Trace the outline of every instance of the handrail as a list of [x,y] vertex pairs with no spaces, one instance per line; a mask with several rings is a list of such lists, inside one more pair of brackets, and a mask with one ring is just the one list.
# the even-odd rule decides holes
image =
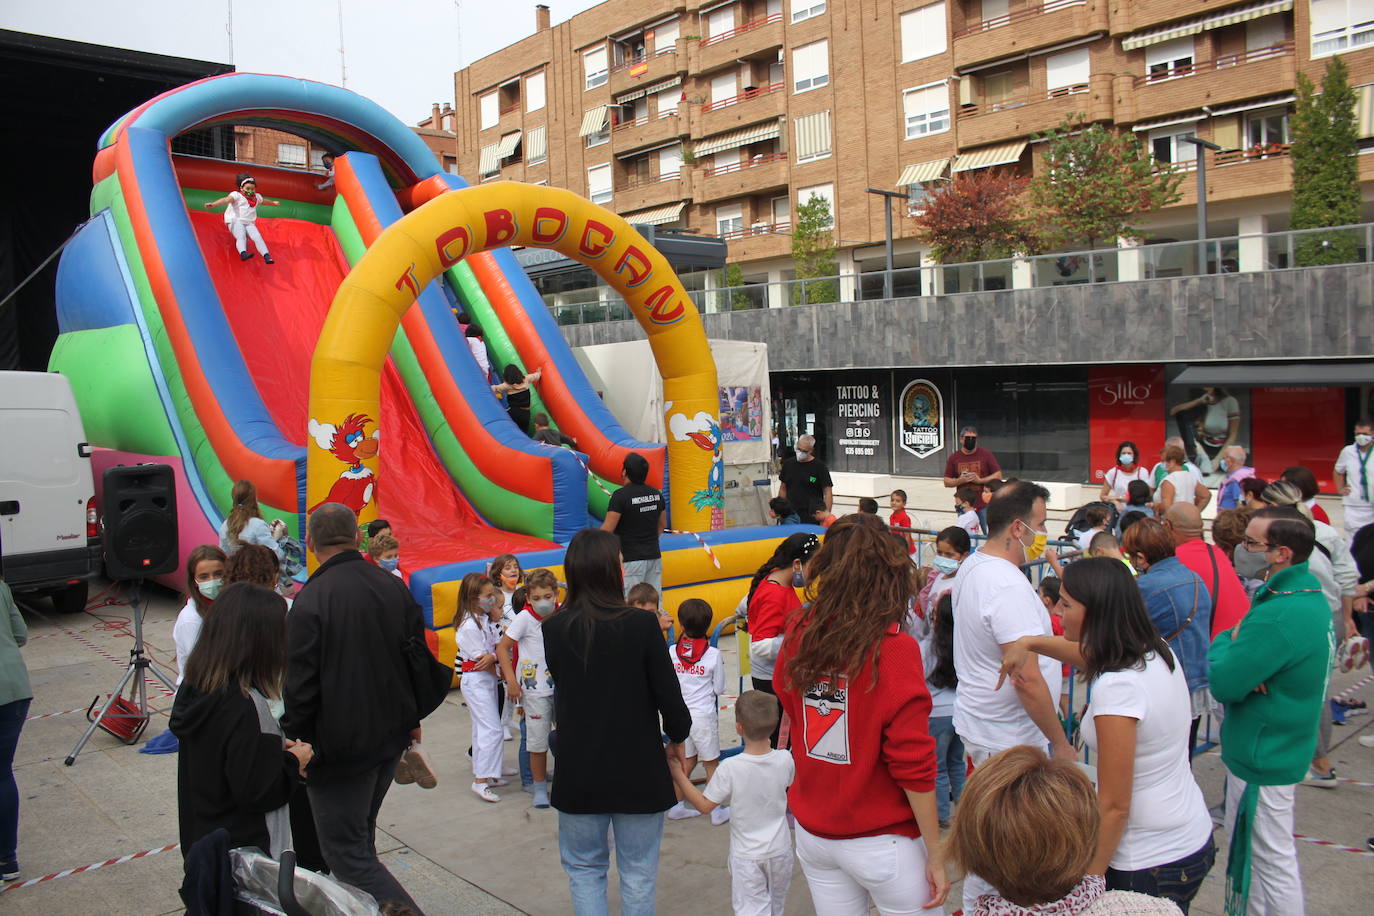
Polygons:
[[707,47],[776,22],[781,22],[782,18],[781,13],[776,13],[744,23],[733,29],[711,36],[700,43],[700,47]]
[[975,117],[1021,107],[1072,95],[1084,94],[1090,91],[1090,83],[1080,83],[1046,90],[1024,93],[1018,96],[996,101],[961,105],[959,109],[959,117]]
[[627,121],[622,121],[617,123],[612,126],[612,131],[619,131],[628,128],[642,126],[650,122],[650,116],[646,116]]
[[747,160],[742,159],[738,162],[707,169],[703,172],[704,177],[712,177],[730,173],[753,167],[788,159],[788,153],[780,152],[755,156]]
[[785,83],[777,82],[766,86],[748,90],[731,97],[714,102],[704,104],[702,108],[703,113],[724,108],[750,100],[757,97],[779,91],[785,88]]
[[1135,88],[1147,85],[1154,85],[1174,80],[1263,60],[1292,55],[1295,51],[1295,44],[1291,40],[1240,53],[1225,55],[1211,60],[1196,62],[1180,67],[1154,73],[1134,76],[1133,84]]
[[975,22],[953,32],[953,38],[959,38],[996,28],[1046,13],[1054,12],[1074,6],[1086,4],[1086,0],[1047,0],[1046,2],[1027,7],[1005,15]]
[[616,185],[615,189],[619,191],[627,191],[664,182],[679,180],[681,176],[681,170],[643,178],[636,177],[627,179],[622,183]]
[[721,234],[719,238],[732,239],[745,238],[758,235],[763,235],[790,230],[791,221],[753,225]]

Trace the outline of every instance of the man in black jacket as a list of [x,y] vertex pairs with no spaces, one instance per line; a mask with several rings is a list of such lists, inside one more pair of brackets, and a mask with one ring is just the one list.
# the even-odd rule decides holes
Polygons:
[[421,610],[400,579],[364,560],[358,549],[360,531],[354,512],[342,504],[326,503],[310,514],[307,543],[321,563],[297,597],[288,618],[288,652],[283,729],[288,736],[313,744],[316,752],[306,774],[321,850],[334,876],[373,895],[379,903],[397,902],[421,911],[375,855],[375,821],[403,750],[419,733],[417,710],[401,645],[410,635],[424,637]]

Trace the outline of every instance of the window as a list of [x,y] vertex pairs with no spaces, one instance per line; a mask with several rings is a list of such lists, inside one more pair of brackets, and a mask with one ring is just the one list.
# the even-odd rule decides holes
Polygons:
[[1146,71],[1149,82],[1191,75],[1194,58],[1193,40],[1190,36],[1156,44],[1146,48]]
[[716,229],[718,235],[725,235],[729,233],[741,231],[744,227],[744,223],[742,205],[738,204],[720,206],[715,209]]
[[660,24],[654,28],[653,46],[657,55],[676,51],[676,43],[680,34],[679,20],[673,20]]
[[1286,109],[1275,109],[1271,108],[1247,114],[1245,121],[1246,130],[1245,135],[1246,144],[1251,147],[1288,143],[1288,114]]
[[791,23],[797,23],[822,14],[826,11],[826,0],[791,0]]
[[730,72],[713,78],[711,82],[711,103],[713,108],[737,103],[738,90],[737,73]]
[[588,197],[594,204],[605,204],[610,202],[612,198],[612,168],[609,163],[587,169]]
[[1367,0],[1310,0],[1312,48],[1312,56],[1327,55],[1374,44],[1374,9]]
[[444,156],[443,159],[443,168],[446,173],[457,175],[459,172],[456,157]]
[[667,180],[679,177],[682,165],[682,148],[680,145],[662,149],[658,153],[658,176],[660,180]]
[[828,85],[828,40],[823,39],[794,49],[792,53],[792,61],[794,92],[798,93]]
[[1090,72],[1090,55],[1087,46],[1057,54],[1046,56],[1047,88],[1051,96],[1087,91]]
[[525,78],[526,112],[530,113],[542,110],[546,103],[546,79],[544,71],[540,71]]
[[610,140],[610,125],[608,123],[595,132],[586,135],[586,140],[585,147],[590,148],[605,144]]
[[788,196],[775,197],[771,202],[771,215],[772,223],[776,226],[784,226],[790,223],[790,200]]
[[479,129],[483,130],[494,127],[499,123],[499,94],[495,90],[479,97]]
[[323,162],[323,158],[327,153],[324,149],[312,148],[310,151],[310,168],[313,170],[325,171],[325,167]]
[[945,4],[941,2],[902,13],[900,20],[902,55],[903,62],[908,62],[943,53],[947,50]]
[[278,143],[277,148],[277,161],[280,165],[304,167],[307,162],[307,149],[305,145],[293,143]]
[[658,117],[663,118],[677,113],[677,109],[682,93],[681,86],[674,86],[658,93],[656,97]]
[[1187,142],[1182,138],[1194,135],[1194,130],[1175,127],[1150,133],[1149,138],[1150,148],[1153,158],[1160,162],[1169,163],[1186,163],[1196,159],[1198,147],[1194,144]]
[[1282,15],[1270,15],[1253,20],[1246,23],[1246,50],[1250,52],[1280,44],[1286,40],[1287,34]]
[[1009,20],[1009,0],[982,0],[980,13],[983,28],[991,28],[1007,24]]
[[829,157],[832,152],[831,112],[828,110],[811,115],[795,118],[796,151],[798,164]]
[[603,85],[607,82],[608,74],[608,61],[606,48],[602,46],[583,53],[584,63],[585,89],[589,90]]
[[984,102],[994,111],[1008,106],[1004,104],[1012,98],[1014,93],[1015,77],[1013,71],[1004,71],[999,73],[989,74],[983,78],[983,86]]
[[903,93],[903,106],[905,117],[905,139],[913,139],[949,130],[951,123],[948,85],[944,82],[908,90]]
[[716,38],[735,29],[735,4],[730,4],[707,13],[706,22],[706,39]]
[[835,206],[833,184],[825,184],[798,189],[798,206],[804,205],[815,198],[821,198],[827,202],[831,216],[828,227],[834,227]]
[[712,168],[717,171],[729,168],[737,169],[740,164],[740,151],[737,147],[715,153],[712,159]]

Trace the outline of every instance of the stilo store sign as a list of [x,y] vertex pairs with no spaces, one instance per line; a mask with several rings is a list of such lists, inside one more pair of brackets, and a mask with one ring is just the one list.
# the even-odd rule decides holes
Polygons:
[[943,399],[939,389],[933,382],[925,379],[914,379],[903,388],[899,401],[899,444],[902,449],[922,459],[944,449]]

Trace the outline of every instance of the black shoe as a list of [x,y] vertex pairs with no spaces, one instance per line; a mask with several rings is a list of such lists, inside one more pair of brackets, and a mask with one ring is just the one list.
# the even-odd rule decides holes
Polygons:
[[265,263],[270,265],[275,263],[273,259],[270,254],[264,254],[263,259]]
[[1374,837],[1367,838],[1367,847],[1372,851],[1374,851]]
[[240,251],[240,257],[241,261],[247,261],[253,257],[252,253],[247,251]]

